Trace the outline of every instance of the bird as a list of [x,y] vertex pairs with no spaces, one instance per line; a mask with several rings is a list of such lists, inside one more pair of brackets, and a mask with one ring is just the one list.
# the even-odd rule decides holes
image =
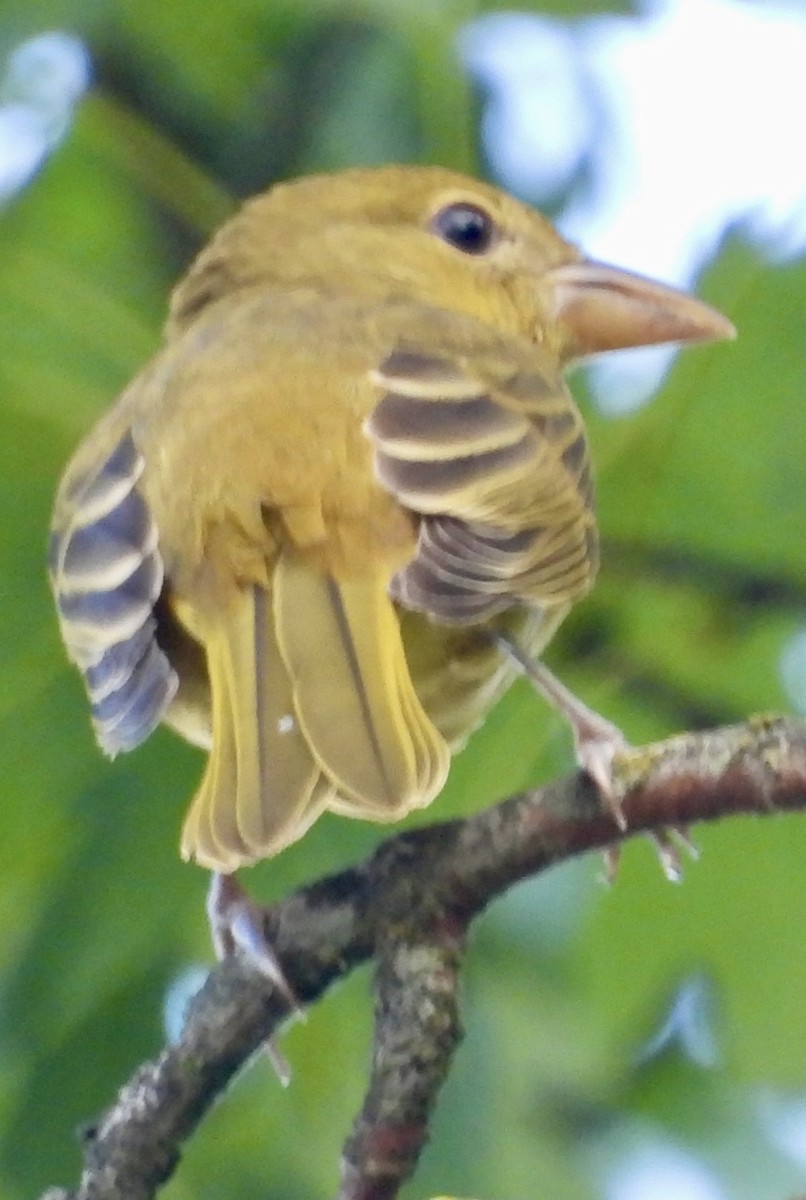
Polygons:
[[588,258],[536,210],[487,183],[438,166],[391,165],[308,176],[281,183],[245,203],[214,235],[173,291],[161,347],[77,448],[59,485],[50,532],[49,575],[66,652],[84,679],[96,738],[106,755],[133,750],[163,722],[209,755],[181,833],[181,853],[227,880],[240,868],[273,856],[301,837],[323,811],[388,823],[431,803],[445,785],[451,760],[526,665],[535,665],[566,615],[594,584],[599,549],[590,458],[583,420],[564,379],[568,367],[593,355],[625,347],[732,337],[731,322],[701,301],[660,283]]

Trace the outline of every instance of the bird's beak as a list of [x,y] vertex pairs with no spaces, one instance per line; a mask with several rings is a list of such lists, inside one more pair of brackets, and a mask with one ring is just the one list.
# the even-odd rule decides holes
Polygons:
[[575,359],[611,350],[667,343],[730,339],[736,336],[736,330],[730,321],[710,306],[676,289],[636,274],[594,261],[583,260],[553,268],[542,279],[551,313],[558,321],[564,333],[564,358]]

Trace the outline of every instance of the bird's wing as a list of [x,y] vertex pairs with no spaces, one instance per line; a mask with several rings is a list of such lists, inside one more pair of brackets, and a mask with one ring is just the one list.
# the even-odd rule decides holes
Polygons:
[[103,750],[111,756],[140,744],[159,723],[176,691],[179,680],[157,642],[154,607],[162,587],[164,573],[154,521],[137,485],[145,464],[128,429],[114,440],[100,438],[100,453],[79,455],[64,479],[55,508],[49,547],[49,573],[67,653],[82,673],[89,697],[96,736]]
[[375,448],[375,471],[380,482],[401,504],[422,515],[415,559],[396,574],[392,593],[401,604],[449,623],[462,624],[483,621],[520,600],[551,608],[572,603],[589,589],[597,566],[598,549],[588,454],[582,421],[557,368],[542,368],[538,354],[527,366],[517,360],[444,358],[404,346],[391,354],[373,376],[383,394],[364,426]]

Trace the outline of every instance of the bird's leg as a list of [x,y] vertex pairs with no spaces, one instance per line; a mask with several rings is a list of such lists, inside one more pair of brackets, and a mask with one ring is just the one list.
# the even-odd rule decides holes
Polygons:
[[[512,640],[497,632],[493,638],[499,646],[521,669],[553,707],[568,721],[573,733],[577,762],[593,779],[599,788],[604,804],[621,831],[626,830],[627,825],[613,781],[613,762],[618,753],[629,750],[630,745],[618,727],[584,704],[540,660],[533,660]],[[649,834],[655,846],[664,875],[672,882],[679,882],[682,877],[681,846],[696,858],[698,852],[685,829],[672,828]],[[606,882],[612,882],[617,872],[620,858],[620,847],[615,845],[604,850]]]
[[618,753],[629,748],[629,744],[618,727],[584,704],[541,662],[530,657],[514,641],[497,632],[493,637],[499,646],[520,668],[552,706],[566,719],[572,729],[577,762],[596,782],[606,807],[621,830],[626,829],[626,822],[613,784],[612,763]]
[[[279,961],[266,938],[261,908],[247,893],[233,875],[216,872],[212,874],[207,900],[207,913],[216,957],[221,961],[239,949],[273,985],[286,1001],[292,1013],[301,1018],[302,1012],[299,1003],[286,979]],[[284,1087],[290,1082],[291,1074],[289,1065],[273,1040],[266,1042],[266,1049],[275,1071]]]

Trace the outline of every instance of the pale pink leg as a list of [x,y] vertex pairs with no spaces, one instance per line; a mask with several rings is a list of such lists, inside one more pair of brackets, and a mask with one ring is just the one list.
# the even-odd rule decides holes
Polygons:
[[[251,899],[233,875],[213,873],[207,899],[207,912],[216,956],[222,960],[237,950],[241,951],[274,985],[297,1017],[304,1015],[287,981],[277,958],[266,939],[260,906]],[[266,1050],[281,1083],[286,1087],[291,1079],[290,1066],[274,1041],[267,1041]]]
[[618,727],[584,704],[542,662],[533,660],[515,643],[500,635],[496,635],[496,641],[516,663],[553,707],[568,721],[573,733],[577,762],[595,781],[602,795],[604,802],[621,830],[627,827],[613,784],[612,767],[614,758],[619,752],[629,748],[629,744]]

